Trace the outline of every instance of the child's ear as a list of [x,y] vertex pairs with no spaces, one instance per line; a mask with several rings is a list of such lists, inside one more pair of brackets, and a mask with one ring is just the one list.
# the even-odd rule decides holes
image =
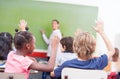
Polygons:
[[30,49],[30,44],[27,43],[26,46],[27,49]]
[[66,50],[66,46],[64,44],[63,49]]

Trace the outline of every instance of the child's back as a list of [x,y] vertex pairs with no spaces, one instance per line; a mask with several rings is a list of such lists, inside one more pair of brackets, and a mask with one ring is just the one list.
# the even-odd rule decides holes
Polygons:
[[19,55],[15,52],[17,51],[11,51],[8,56],[8,58],[5,69],[5,72],[12,73],[22,73],[26,75],[26,78],[28,78],[29,74],[28,75],[29,71],[29,67],[34,61],[29,58],[31,57]]

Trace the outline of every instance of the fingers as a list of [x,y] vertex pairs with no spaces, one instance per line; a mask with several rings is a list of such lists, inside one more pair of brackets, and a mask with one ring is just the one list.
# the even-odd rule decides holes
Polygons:
[[21,31],[25,31],[26,25],[27,27],[27,23],[23,18],[21,21],[20,19],[19,27]]
[[95,21],[96,25],[97,26],[92,26],[93,29],[97,32],[103,32],[105,30],[103,28],[104,24],[102,20],[97,20]]
[[23,19],[21,20],[20,21],[19,26],[22,27],[26,27],[27,26],[27,22]]
[[45,32],[44,30],[40,30],[40,31],[43,35]]
[[92,29],[96,30],[95,26],[92,26]]
[[23,23],[27,24],[27,22],[23,19],[19,21],[21,22],[19,23]]
[[84,31],[78,28],[75,33],[75,36],[78,34],[83,32]]

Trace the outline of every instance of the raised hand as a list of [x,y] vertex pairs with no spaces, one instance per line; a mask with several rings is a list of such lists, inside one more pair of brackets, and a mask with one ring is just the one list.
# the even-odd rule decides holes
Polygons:
[[96,20],[96,26],[92,28],[97,32],[100,32],[98,33],[104,32],[104,26],[103,28],[104,24],[102,20],[98,20],[97,22]]
[[75,36],[80,33],[84,32],[84,31],[78,28],[75,32],[74,36],[75,34]]
[[25,28],[27,27],[27,23],[23,18],[21,21],[20,19],[19,27],[21,31],[26,31]]

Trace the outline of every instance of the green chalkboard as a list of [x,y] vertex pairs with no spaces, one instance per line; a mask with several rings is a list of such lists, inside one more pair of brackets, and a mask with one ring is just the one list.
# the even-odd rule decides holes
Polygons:
[[18,24],[20,19],[24,19],[28,22],[29,30],[29,31],[33,33],[36,38],[36,48],[39,49],[47,49],[47,46],[43,40],[41,35],[39,31],[41,29],[47,30],[46,31],[46,33],[48,37],[52,31],[51,25],[51,21],[54,19],[56,19],[60,21],[60,29],[63,35],[66,36],[73,36],[76,29],[79,28],[80,28],[89,32],[90,32],[95,35],[95,31],[90,27],[95,24],[94,22],[97,17],[98,12],[98,8],[97,7],[81,5],[76,5],[60,3],[47,2],[37,1],[19,0],[1,0],[0,3],[0,32],[6,31],[9,32],[14,35],[15,31],[13,30],[16,28],[18,28]]

